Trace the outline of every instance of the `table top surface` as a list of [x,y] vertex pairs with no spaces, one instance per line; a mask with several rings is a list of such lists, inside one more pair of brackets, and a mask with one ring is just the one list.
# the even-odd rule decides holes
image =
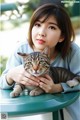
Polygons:
[[45,112],[51,112],[56,111],[69,105],[75,101],[79,96],[80,92],[74,92],[63,94],[65,93],[57,94],[45,94],[33,97],[32,97],[28,95],[24,95],[14,98],[10,98],[10,94],[11,90],[0,90],[0,113],[7,113],[12,116],[15,115],[20,115],[31,114],[35,114],[35,113],[37,114]]

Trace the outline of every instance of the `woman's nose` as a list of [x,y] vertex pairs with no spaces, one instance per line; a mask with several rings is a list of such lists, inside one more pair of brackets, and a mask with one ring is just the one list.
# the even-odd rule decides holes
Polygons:
[[46,35],[46,31],[43,27],[42,29],[40,29],[38,33],[40,35],[38,36],[42,36],[45,37]]

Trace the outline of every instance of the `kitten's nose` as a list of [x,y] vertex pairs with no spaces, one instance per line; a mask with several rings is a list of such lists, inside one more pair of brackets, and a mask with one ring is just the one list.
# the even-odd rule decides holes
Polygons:
[[34,65],[33,68],[35,71],[36,73],[39,67],[38,65]]

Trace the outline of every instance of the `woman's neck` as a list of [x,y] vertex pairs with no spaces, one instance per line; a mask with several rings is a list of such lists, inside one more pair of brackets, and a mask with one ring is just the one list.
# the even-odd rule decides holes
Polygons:
[[[56,51],[55,48],[50,48],[48,51],[48,55],[51,61],[52,61],[57,57],[58,53],[57,49]],[[44,50],[36,50],[33,46],[33,51],[37,51],[42,52]]]
[[58,51],[54,49],[51,49],[50,52],[50,60],[52,61],[57,57],[58,53]]

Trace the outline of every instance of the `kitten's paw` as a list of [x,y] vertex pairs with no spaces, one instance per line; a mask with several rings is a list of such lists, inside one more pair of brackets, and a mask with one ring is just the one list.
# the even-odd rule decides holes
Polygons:
[[36,91],[32,91],[28,94],[31,96],[36,96],[40,94]]
[[15,92],[11,92],[10,95],[11,98],[14,98],[19,96],[21,94],[19,94]]
[[35,88],[37,89],[35,89],[31,91],[30,91],[29,95],[32,96],[37,96],[45,92],[41,89]]
[[79,82],[75,79],[73,79],[66,82],[67,83],[69,87],[73,87],[79,84]]

